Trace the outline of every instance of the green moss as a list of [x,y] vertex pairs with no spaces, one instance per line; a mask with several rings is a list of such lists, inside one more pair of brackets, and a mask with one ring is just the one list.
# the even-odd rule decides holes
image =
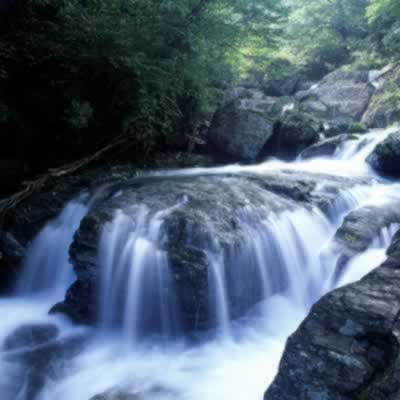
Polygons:
[[399,88],[400,80],[400,68],[398,68],[384,84],[381,91],[374,96],[371,102],[370,106],[373,110],[377,110],[378,108],[386,106],[393,107],[398,107],[400,110],[400,86]]
[[349,129],[349,133],[364,133],[368,131],[367,127],[364,124],[360,123],[357,122],[350,125]]
[[346,232],[344,236],[345,240],[348,241],[352,242],[356,240],[357,238],[356,236],[350,233]]

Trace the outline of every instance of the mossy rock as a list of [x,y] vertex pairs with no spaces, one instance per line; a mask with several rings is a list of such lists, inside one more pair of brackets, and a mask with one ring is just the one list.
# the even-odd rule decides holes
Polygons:
[[349,133],[364,133],[368,132],[368,130],[366,126],[362,123],[357,122],[352,124],[351,124],[349,128]]

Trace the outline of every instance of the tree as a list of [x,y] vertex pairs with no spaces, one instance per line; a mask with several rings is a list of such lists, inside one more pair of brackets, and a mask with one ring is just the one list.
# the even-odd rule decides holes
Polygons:
[[[367,0],[300,0],[292,4],[292,10],[289,22],[289,29],[290,39],[295,47],[300,58],[311,59],[316,58],[316,54],[322,49],[340,49],[342,53],[347,52],[348,56],[355,41],[365,37],[368,32],[367,21],[365,15]],[[340,58],[339,62],[345,61]],[[332,56],[336,57],[334,51]]]
[[[136,154],[143,155],[159,150],[183,148],[211,107],[216,90],[216,82],[235,79],[235,74],[244,69],[237,63],[243,63],[242,49],[251,45],[255,52],[275,46],[285,14],[285,8],[276,0],[16,0],[0,14],[0,103],[4,103],[11,117],[7,121],[7,130],[21,132],[29,163],[39,167],[60,161],[60,155],[66,158],[78,156],[100,146],[114,135],[127,134],[135,145]],[[53,147],[53,155],[50,159],[44,148]]]
[[368,5],[367,14],[370,22],[374,22],[380,17],[393,17],[400,16],[400,3],[396,0],[370,0]]

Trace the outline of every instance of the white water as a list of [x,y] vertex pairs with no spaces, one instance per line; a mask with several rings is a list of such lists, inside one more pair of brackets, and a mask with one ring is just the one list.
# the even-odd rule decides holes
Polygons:
[[[332,246],[332,238],[346,213],[362,205],[381,205],[400,198],[399,186],[382,182],[370,187],[360,186],[341,193],[326,216],[317,209],[307,210],[300,207],[283,213],[268,215],[254,228],[251,208],[241,215],[248,240],[239,248],[223,253],[215,242],[206,249],[209,259],[210,298],[215,308],[215,318],[219,326],[218,334],[195,344],[172,338],[179,329],[179,317],[174,299],[167,256],[162,248],[163,220],[172,209],[154,213],[139,204],[133,218],[117,211],[113,222],[106,226],[100,241],[99,263],[103,270],[100,301],[100,327],[89,348],[76,357],[61,379],[48,381],[38,400],[88,400],[95,395],[111,389],[122,389],[130,393],[140,393],[143,400],[259,400],[276,373],[286,339],[296,328],[316,300],[327,291],[359,279],[378,265],[384,258],[385,250],[394,231],[394,226],[385,230],[366,252],[350,261],[339,282],[332,282],[331,277],[338,256]],[[45,315],[53,301],[47,296],[38,296],[43,288],[33,285],[35,276],[50,276],[49,271],[58,271],[55,278],[45,278],[46,290],[64,290],[71,277],[58,269],[70,271],[67,256],[73,233],[86,211],[85,205],[74,202],[68,205],[57,220],[44,228],[33,244],[27,260],[26,275],[21,284],[25,297],[16,297],[0,301],[0,311],[9,317],[0,325],[0,342],[18,326],[31,322],[55,321],[63,330],[73,330],[65,321]],[[195,169],[155,173],[152,175],[187,175],[246,172],[263,173],[282,169],[326,173],[341,176],[373,176],[364,160],[377,144],[391,132],[381,130],[364,136],[359,141],[346,144],[334,157],[289,163],[272,160],[256,166],[232,166],[209,169]],[[15,400],[7,386],[13,372],[0,355],[0,391],[4,400]],[[231,322],[232,302],[239,297],[241,302],[252,304],[253,296],[263,298],[241,319]],[[48,245],[58,234],[57,247]],[[40,264],[32,254],[50,262]],[[317,190],[326,190],[323,184]],[[245,262],[248,268],[240,268]]]
[[174,290],[169,272],[168,259],[167,254],[159,247],[162,237],[162,221],[174,208],[157,213],[150,218],[150,212],[144,205],[137,210],[136,215],[132,218],[118,211],[113,222],[106,226],[100,241],[99,264],[103,272],[100,299],[100,308],[101,312],[100,323],[104,330],[122,330],[124,341],[128,344],[136,341],[139,337],[154,334],[160,334],[166,336],[172,336],[178,332],[178,319],[175,313]]
[[46,225],[39,233],[29,247],[22,268],[22,273],[17,285],[17,295],[21,296],[38,295],[44,292],[54,300],[54,298],[61,300],[65,293],[65,289],[73,282],[74,274],[69,259],[68,249],[72,242],[74,234],[78,228],[81,220],[88,211],[87,195],[82,195],[81,197],[68,203],[57,218]]

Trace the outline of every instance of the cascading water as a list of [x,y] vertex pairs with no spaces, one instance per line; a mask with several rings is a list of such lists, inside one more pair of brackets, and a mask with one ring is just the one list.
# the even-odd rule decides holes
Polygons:
[[89,194],[83,194],[77,198],[67,203],[60,215],[46,225],[38,234],[29,247],[21,266],[22,270],[16,289],[15,297],[0,299],[0,312],[3,316],[0,326],[0,368],[2,372],[0,379],[0,391],[2,400],[31,400],[25,385],[17,380],[16,376],[20,378],[20,365],[8,361],[8,351],[1,351],[8,337],[19,327],[52,324],[65,333],[75,329],[60,317],[47,315],[49,310],[57,301],[62,300],[66,290],[73,280],[74,275],[72,266],[69,262],[69,248],[72,242],[74,234],[83,218],[88,211],[91,204]]
[[[247,201],[237,212],[244,238],[240,246],[224,247],[214,238],[207,238],[203,245],[208,261],[209,299],[219,333],[202,342],[189,343],[179,338],[180,326],[179,299],[176,295],[169,257],[164,245],[164,220],[183,203],[159,212],[141,204],[133,204],[130,212],[116,211],[113,220],[106,224],[99,239],[98,263],[102,272],[99,297],[100,319],[99,335],[95,335],[91,346],[74,358],[73,364],[59,379],[49,380],[38,398],[25,400],[90,400],[93,396],[111,389],[137,395],[146,400],[240,400],[259,399],[275,375],[285,341],[306,315],[310,307],[320,296],[336,287],[359,279],[382,261],[385,250],[397,226],[387,227],[367,251],[352,259],[336,282],[333,278],[338,255],[332,239],[347,214],[358,207],[366,205],[380,205],[400,198],[398,186],[383,182],[370,187],[362,184],[335,194],[335,200],[323,211],[316,207],[297,206],[287,211],[263,213]],[[391,132],[382,130],[373,132],[343,145],[332,158],[296,161],[292,163],[269,161],[256,166],[231,166],[219,168],[153,172],[152,176],[196,175],[249,173],[262,174],[277,170],[306,171],[342,176],[369,177],[372,173],[365,160],[376,144]],[[32,246],[28,266],[35,265],[30,273],[26,267],[25,289],[19,289],[25,294],[35,289],[34,275],[52,276],[47,271],[66,267],[68,248],[75,230],[88,207],[68,205],[57,221],[42,231]],[[50,249],[61,256],[56,257],[44,251],[43,241],[49,242],[48,235],[67,223],[69,227],[61,237],[59,250]],[[45,288],[60,287],[70,277],[58,280],[45,279]],[[19,325],[29,321],[28,310],[19,310]],[[15,327],[15,322],[0,331],[0,340]],[[322,181],[315,190],[322,193],[331,190]]]
[[69,261],[69,256],[68,251],[73,239],[74,232],[78,229],[80,222],[87,212],[89,207],[88,202],[88,194],[83,194],[79,198],[68,203],[57,218],[49,223],[42,229],[28,248],[22,267],[22,272],[17,285],[17,295],[21,296],[38,294],[44,292],[51,292],[61,300],[66,289],[72,282],[74,275],[72,267]]
[[120,328],[127,343],[134,341],[141,336],[156,334],[160,334],[164,336],[172,336],[178,332],[178,318],[176,314],[175,293],[170,276],[167,256],[162,247],[162,225],[163,219],[172,210],[165,210],[152,215],[146,207],[142,206],[137,209],[132,218],[118,211],[113,221],[105,227],[99,246],[99,263],[103,272],[101,293],[100,298],[101,324],[104,329]]

